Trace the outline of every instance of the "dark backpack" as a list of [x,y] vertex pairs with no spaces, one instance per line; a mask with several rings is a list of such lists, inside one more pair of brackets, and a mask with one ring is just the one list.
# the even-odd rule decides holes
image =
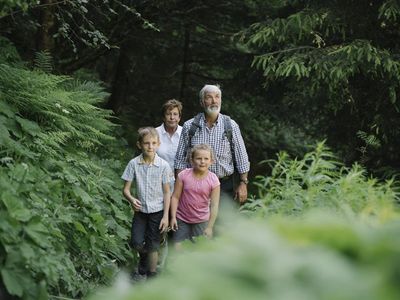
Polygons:
[[[233,139],[231,119],[229,116],[220,114],[223,116],[224,128],[224,134],[227,138],[230,145],[231,153],[234,166],[235,166],[235,154],[233,146]],[[188,147],[189,149],[192,145],[192,139],[196,132],[200,127],[200,121],[202,113],[200,113],[195,116],[190,128],[189,129],[188,134],[189,138],[188,143]]]

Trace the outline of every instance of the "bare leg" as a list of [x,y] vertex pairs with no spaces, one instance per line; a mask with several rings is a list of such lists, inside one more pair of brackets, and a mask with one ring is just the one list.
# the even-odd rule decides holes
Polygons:
[[158,259],[158,251],[153,251],[148,253],[149,269],[150,272],[156,272]]
[[182,249],[182,247],[181,242],[176,242],[174,245],[175,250],[177,251],[181,251]]

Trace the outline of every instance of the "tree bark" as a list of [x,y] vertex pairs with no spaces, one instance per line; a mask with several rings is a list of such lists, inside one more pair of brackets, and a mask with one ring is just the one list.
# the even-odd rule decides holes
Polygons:
[[127,53],[127,48],[125,44],[122,44],[120,50],[118,60],[117,67],[112,85],[112,91],[110,97],[106,106],[107,108],[112,110],[117,116],[121,111],[126,101],[129,82],[129,78],[130,74],[129,70],[131,66],[130,65],[130,61],[129,57]]
[[55,17],[54,12],[55,6],[54,4],[55,0],[42,0],[41,3],[43,6],[40,12],[39,22],[40,26],[37,32],[36,47],[36,51],[42,51],[46,50],[52,53],[54,46],[53,30],[55,22]]
[[183,55],[183,59],[181,75],[180,99],[181,100],[185,99],[184,98],[184,92],[186,85],[186,80],[188,73],[188,60],[189,56],[190,40],[190,32],[189,25],[185,24],[184,31],[184,40]]

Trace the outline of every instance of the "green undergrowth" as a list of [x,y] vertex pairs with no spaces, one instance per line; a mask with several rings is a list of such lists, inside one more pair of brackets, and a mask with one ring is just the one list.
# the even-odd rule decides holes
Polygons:
[[[1,278],[0,295],[7,293],[19,299],[134,299],[306,299],[386,299],[400,299],[400,239],[398,234],[400,230],[398,184],[393,180],[383,181],[370,177],[360,165],[346,167],[321,143],[302,158],[292,158],[281,152],[276,159],[268,161],[273,172],[267,176],[259,176],[255,181],[258,193],[232,218],[222,219],[222,228],[214,241],[200,239],[194,244],[186,244],[183,253],[170,253],[166,267],[157,279],[132,286],[121,271],[134,260],[128,246],[131,212],[122,197],[120,174],[127,161],[126,144],[119,136],[110,111],[98,108],[107,96],[100,84],[47,73],[39,69],[29,70],[14,51],[5,50],[4,41],[0,40],[0,50],[9,54],[0,56],[0,274]],[[113,282],[118,273],[121,277],[107,290],[96,290]]]
[[157,279],[132,286],[123,275],[112,288],[98,292],[89,299],[172,299],[176,300],[221,299],[297,299],[301,300],[376,299],[394,300],[400,298],[400,245],[397,183],[393,181],[382,182],[368,176],[361,166],[345,167],[321,142],[315,149],[299,159],[294,159],[281,152],[276,160],[269,161],[273,170],[271,176],[259,176],[256,182],[259,194],[241,208],[242,213],[237,213],[229,218],[222,212],[220,235],[213,241],[201,239],[194,244],[187,244],[183,252],[170,254],[166,270]]
[[37,69],[31,70],[22,65],[13,54],[12,60],[0,63],[0,261],[1,279],[6,293],[22,299],[48,299],[54,297],[80,298],[96,287],[109,283],[114,277],[120,265],[124,265],[133,258],[127,245],[131,212],[122,197],[120,175],[125,163],[125,143],[114,138],[117,134],[117,129],[111,121],[111,112],[97,107],[107,95],[98,83],[79,81],[69,77],[52,75]]
[[356,164],[351,167],[344,166],[330,150],[321,141],[314,150],[308,153],[301,159],[289,157],[285,152],[279,153],[276,160],[265,161],[271,165],[272,173],[268,176],[258,176],[255,181],[258,191],[258,195],[249,201],[241,210],[246,213],[260,215],[266,217],[276,214],[291,215],[300,215],[312,208],[320,208],[351,217],[360,217],[373,215],[382,221],[397,216],[399,200],[398,185],[393,179],[384,181],[368,176],[366,170]]
[[392,220],[378,226],[371,225],[375,221],[352,220],[334,213],[313,209],[301,217],[277,215],[273,218],[266,220],[257,218],[251,220],[236,216],[235,221],[229,224],[229,230],[222,236],[213,241],[201,240],[184,251],[170,256],[167,270],[154,280],[132,285],[122,276],[111,289],[100,291],[89,299],[99,300],[112,299],[125,300],[144,299],[148,300],[157,299],[191,300],[206,299],[266,299],[283,300],[290,299],[309,300],[356,299],[385,300],[398,299],[400,295],[400,281],[398,271],[400,267],[400,239],[397,233],[400,229],[400,222]]

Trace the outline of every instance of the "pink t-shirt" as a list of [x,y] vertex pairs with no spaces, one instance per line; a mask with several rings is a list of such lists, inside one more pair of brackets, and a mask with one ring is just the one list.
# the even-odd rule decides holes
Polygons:
[[187,223],[193,224],[208,221],[210,216],[210,199],[212,190],[220,184],[218,177],[210,171],[208,173],[204,178],[200,179],[195,178],[192,167],[182,171],[178,174],[178,178],[183,182],[183,188],[177,210],[177,218]]

